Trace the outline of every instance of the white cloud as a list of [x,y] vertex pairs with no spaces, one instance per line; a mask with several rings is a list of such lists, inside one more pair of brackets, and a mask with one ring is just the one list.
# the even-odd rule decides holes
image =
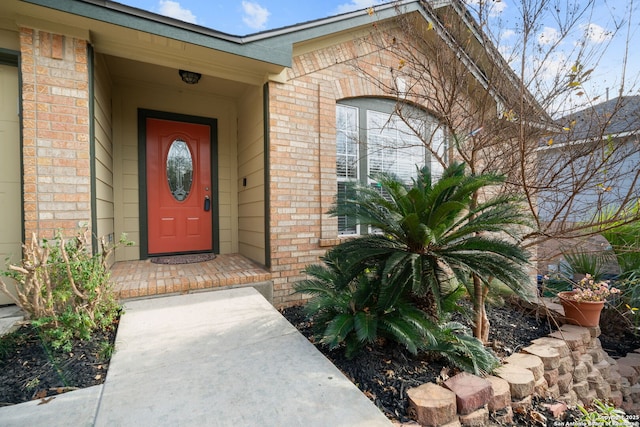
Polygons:
[[560,40],[560,33],[556,29],[549,27],[544,27],[544,29],[539,33],[538,38],[538,42],[542,45],[547,45],[555,43]]
[[494,17],[501,15],[507,7],[507,2],[503,0],[466,0],[465,3],[471,7],[475,12],[479,12],[481,4],[484,9],[483,16],[485,13],[489,16]]
[[261,6],[257,3],[246,1],[242,1],[242,7],[244,15],[242,19],[245,24],[251,28],[257,30],[264,29],[270,13],[267,9]]
[[590,42],[598,44],[605,42],[612,38],[612,33],[606,30],[602,27],[594,23],[590,23],[582,27],[585,33],[586,39]]
[[179,2],[174,1],[170,0],[159,0],[159,13],[163,15],[183,21],[191,23],[196,23],[197,21],[196,16],[189,10],[182,7]]
[[506,40],[512,38],[516,34],[514,30],[508,29],[507,29],[503,31],[502,32],[500,35],[501,40]]
[[335,12],[339,14],[363,9],[383,3],[388,0],[352,0],[348,3],[345,3],[338,6]]

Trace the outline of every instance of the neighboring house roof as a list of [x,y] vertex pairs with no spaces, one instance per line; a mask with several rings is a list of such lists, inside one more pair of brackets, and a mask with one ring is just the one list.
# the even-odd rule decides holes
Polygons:
[[558,120],[559,125],[570,131],[566,138],[575,141],[610,138],[618,138],[640,133],[640,95],[619,97],[603,102],[564,117]]

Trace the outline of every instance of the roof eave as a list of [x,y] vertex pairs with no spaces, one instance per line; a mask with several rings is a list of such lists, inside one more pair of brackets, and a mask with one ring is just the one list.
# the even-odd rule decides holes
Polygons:
[[176,40],[269,63],[286,67],[291,66],[292,56],[292,45],[284,45],[247,43],[240,37],[230,35],[203,27],[117,3],[107,0],[20,0],[24,2],[87,18]]

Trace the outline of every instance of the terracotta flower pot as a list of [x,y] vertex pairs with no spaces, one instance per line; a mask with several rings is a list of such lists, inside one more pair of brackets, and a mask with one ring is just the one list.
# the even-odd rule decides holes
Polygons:
[[566,297],[573,295],[573,291],[558,292],[558,294],[565,313],[565,318],[569,323],[586,327],[593,327],[598,326],[601,312],[604,306],[605,301],[574,301]]

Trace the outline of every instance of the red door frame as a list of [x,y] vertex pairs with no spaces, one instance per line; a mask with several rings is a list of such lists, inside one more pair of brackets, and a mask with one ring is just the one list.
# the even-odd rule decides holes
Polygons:
[[140,215],[140,258],[145,259],[149,257],[149,238],[147,176],[147,155],[146,151],[147,143],[147,118],[206,125],[210,128],[210,140],[211,200],[211,212],[212,248],[214,253],[219,253],[219,220],[217,142],[217,120],[209,118],[142,109],[138,109],[138,116],[139,193]]

